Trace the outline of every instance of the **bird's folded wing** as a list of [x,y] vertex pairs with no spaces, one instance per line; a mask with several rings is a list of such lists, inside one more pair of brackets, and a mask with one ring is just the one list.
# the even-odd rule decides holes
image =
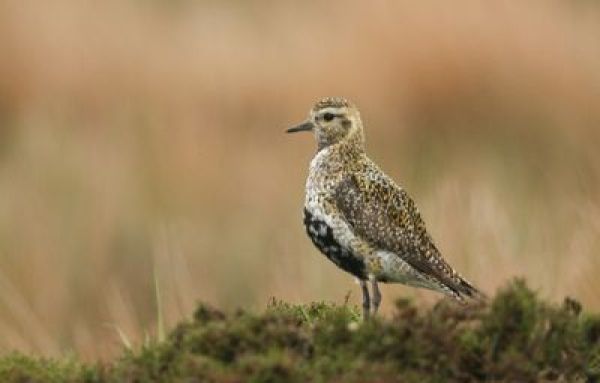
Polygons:
[[334,202],[356,234],[375,248],[388,251],[394,253],[418,271],[460,295],[463,291],[462,280],[443,259],[426,231],[424,223],[414,203],[407,193],[384,176],[374,176],[360,173],[348,177],[338,185],[334,198]]

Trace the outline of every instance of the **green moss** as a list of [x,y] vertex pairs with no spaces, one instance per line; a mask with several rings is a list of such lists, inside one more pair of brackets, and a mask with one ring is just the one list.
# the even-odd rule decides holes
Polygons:
[[262,314],[240,311],[229,314],[201,305],[191,319],[175,328],[164,342],[148,345],[136,351],[128,351],[119,359],[106,365],[84,366],[72,361],[52,361],[32,359],[21,355],[11,355],[0,359],[0,381],[5,382],[239,382],[324,382],[328,381],[371,382],[455,382],[489,380],[498,382],[553,380],[574,381],[597,381],[600,377],[600,317],[584,312],[576,301],[567,298],[561,306],[542,302],[523,280],[516,280],[497,294],[488,304],[461,306],[444,299],[428,310],[419,310],[414,302],[404,300],[398,301],[393,317],[362,322],[357,307],[319,303],[295,305],[273,300]]
[[44,359],[31,358],[18,353],[14,353],[0,359],[0,382],[26,382],[30,383],[47,382],[57,383],[82,381],[93,382],[94,375],[92,371],[89,371],[73,360],[56,361]]

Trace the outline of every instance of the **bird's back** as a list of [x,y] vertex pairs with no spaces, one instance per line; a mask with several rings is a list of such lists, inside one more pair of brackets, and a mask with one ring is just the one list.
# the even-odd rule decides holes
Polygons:
[[[400,268],[397,278],[406,283],[406,271],[417,276],[416,280],[407,283],[442,291],[457,297],[464,295],[471,296],[476,294],[474,288],[447,263],[435,245],[413,200],[409,195],[371,161],[367,159],[363,169],[348,175],[338,184],[336,192],[336,205],[356,235],[371,246],[380,257],[396,257],[398,262],[394,262],[390,265]],[[383,274],[394,275],[393,270]]]
[[445,292],[458,298],[477,295],[477,291],[444,260],[434,243],[414,202],[406,192],[400,187],[363,153],[350,156],[344,153],[344,147],[333,147],[321,152],[312,160],[307,185],[307,195],[305,207],[305,223],[309,235],[317,247],[341,268],[361,278],[372,276],[384,282],[398,282]]

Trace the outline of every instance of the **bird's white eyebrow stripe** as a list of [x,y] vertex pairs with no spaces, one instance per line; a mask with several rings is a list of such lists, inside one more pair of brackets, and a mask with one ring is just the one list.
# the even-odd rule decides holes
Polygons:
[[333,116],[337,118],[342,117],[345,115],[344,110],[345,108],[344,108],[329,107],[321,110],[319,110],[318,115],[321,116],[328,113],[333,115]]
[[329,113],[336,115],[334,116],[339,116],[343,115],[344,109],[346,109],[347,108],[333,107],[327,107],[329,108],[325,108],[318,111],[318,114],[322,114]]

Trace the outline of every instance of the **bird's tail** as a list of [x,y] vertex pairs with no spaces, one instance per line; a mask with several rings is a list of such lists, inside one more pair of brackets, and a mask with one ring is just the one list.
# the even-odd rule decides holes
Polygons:
[[457,278],[456,283],[453,287],[454,296],[458,301],[464,302],[468,299],[473,300],[480,302],[484,302],[487,300],[487,296],[481,291],[475,287],[468,281],[460,275],[456,275]]

